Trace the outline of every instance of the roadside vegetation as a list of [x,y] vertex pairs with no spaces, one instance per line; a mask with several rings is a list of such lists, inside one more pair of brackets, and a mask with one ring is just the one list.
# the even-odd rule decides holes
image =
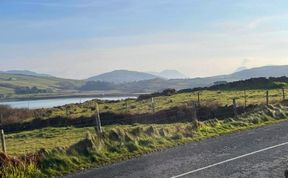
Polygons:
[[288,120],[288,106],[284,103],[267,106],[263,105],[256,108],[254,110],[241,115],[237,118],[228,118],[224,120],[215,119],[203,122],[195,120],[186,123],[164,124],[149,124],[143,125],[139,124],[129,125],[116,125],[104,127],[104,132],[102,137],[96,136],[95,131],[93,127],[83,128],[66,127],[62,128],[48,128],[30,131],[8,134],[6,138],[8,150],[9,154],[19,156],[19,161],[28,159],[20,158],[24,155],[31,159],[31,154],[38,159],[22,164],[21,168],[17,167],[8,168],[4,165],[1,170],[3,174],[10,174],[12,170],[17,170],[29,177],[34,174],[41,174],[41,176],[57,176],[81,170],[90,167],[101,166],[154,151],[186,143],[246,129],[252,128]]
[[[152,113],[151,104],[151,98],[149,99],[140,100],[134,99],[130,99],[119,101],[106,101],[94,100],[85,102],[81,104],[71,104],[59,107],[52,108],[46,109],[39,109],[32,111],[35,113],[33,116],[29,117],[23,119],[22,122],[31,120],[35,118],[40,119],[45,119],[62,117],[63,118],[75,119],[83,117],[92,117],[95,113],[95,107],[97,102],[101,113],[129,114],[139,114]],[[179,93],[169,96],[157,96],[153,98],[155,108],[155,112],[173,108],[174,107],[185,106],[185,105],[198,100],[198,94],[200,91],[200,102],[201,106],[228,106],[232,104],[232,98],[237,98],[237,106],[244,106],[245,102],[244,91],[232,91],[218,90],[214,91],[206,90],[197,91],[186,93]],[[246,105],[253,105],[264,104],[266,101],[266,90],[260,89],[258,90],[245,90],[247,98],[246,97],[247,101]],[[283,96],[282,89],[273,89],[269,91],[269,102],[274,103],[282,100]]]

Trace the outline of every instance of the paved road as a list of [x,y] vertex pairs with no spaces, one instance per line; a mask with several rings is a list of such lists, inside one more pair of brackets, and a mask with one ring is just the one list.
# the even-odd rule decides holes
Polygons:
[[279,124],[264,127],[232,134],[209,139],[202,141],[188,144],[165,150],[166,151],[152,153],[141,157],[109,166],[80,173],[69,177],[87,177],[111,178],[116,177],[135,178],[139,177],[144,178],[161,178],[177,176],[179,177],[212,178],[240,178],[245,177],[258,178],[271,178],[284,177],[284,172],[288,165],[288,122],[284,122]]

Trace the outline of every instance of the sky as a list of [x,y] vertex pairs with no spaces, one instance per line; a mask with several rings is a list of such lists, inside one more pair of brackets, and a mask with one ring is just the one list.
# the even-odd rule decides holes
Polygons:
[[124,69],[140,71],[160,71],[166,69],[175,69],[190,77],[201,77],[232,73],[238,68],[244,66],[249,68],[267,65],[288,65],[288,0],[282,0],[159,0],[27,0],[0,0],[0,71],[19,69],[51,74],[58,77],[82,79],[98,74],[118,69]]

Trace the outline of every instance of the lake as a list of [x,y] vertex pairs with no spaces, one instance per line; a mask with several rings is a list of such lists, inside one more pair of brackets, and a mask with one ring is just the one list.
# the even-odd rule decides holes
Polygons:
[[63,98],[43,99],[35,100],[15,101],[4,102],[0,102],[0,105],[8,105],[13,108],[28,108],[32,109],[43,108],[49,108],[58,106],[62,106],[67,104],[78,103],[82,103],[93,99],[108,100],[110,101],[115,100],[123,100],[129,98],[137,98],[133,96],[127,96],[125,97],[88,97],[78,98],[80,97]]

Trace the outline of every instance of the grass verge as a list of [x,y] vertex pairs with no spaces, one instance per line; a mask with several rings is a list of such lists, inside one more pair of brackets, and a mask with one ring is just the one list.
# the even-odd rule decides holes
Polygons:
[[[249,129],[288,120],[288,107],[279,104],[267,106],[260,106],[253,111],[242,115],[234,119],[218,120],[216,119],[205,122],[199,122],[170,124],[152,125],[113,126],[105,127],[102,138],[95,136],[94,128],[50,128],[7,135],[8,148],[12,154],[24,154],[23,150],[34,152],[42,147],[41,157],[37,162],[37,169],[41,171],[41,176],[57,176],[93,167],[97,167],[127,159],[147,153],[175,146],[181,144],[213,137],[220,135],[247,129]],[[10,146],[14,144],[18,144],[18,148]]]

